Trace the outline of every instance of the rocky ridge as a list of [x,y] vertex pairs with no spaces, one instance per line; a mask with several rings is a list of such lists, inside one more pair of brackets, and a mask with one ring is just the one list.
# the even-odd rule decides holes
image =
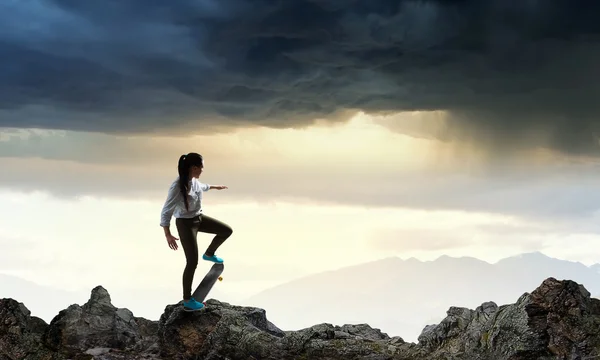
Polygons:
[[406,342],[400,337],[392,337],[366,324],[336,326],[324,323],[296,331],[283,331],[267,320],[265,309],[237,306],[210,298],[207,308],[195,313],[184,312],[178,304],[167,305],[159,320],[153,321],[134,316],[128,309],[113,307],[108,291],[101,286],[94,287],[88,301],[81,306],[74,304],[63,310],[48,324],[31,314],[25,305],[13,299],[0,299],[0,360],[129,359],[206,359],[214,360],[237,359],[306,359],[427,360],[457,359],[482,360],[542,360],[559,359],[582,360],[600,357],[600,300],[593,298],[583,286],[571,281],[548,278],[532,292],[523,294],[515,303],[499,306],[493,302],[487,302],[474,309],[451,306],[445,319],[438,324],[425,326],[416,344]]

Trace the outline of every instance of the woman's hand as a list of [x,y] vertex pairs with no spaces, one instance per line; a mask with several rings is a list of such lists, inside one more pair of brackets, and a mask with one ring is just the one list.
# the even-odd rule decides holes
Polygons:
[[226,189],[229,187],[222,185],[211,185],[210,188],[213,189],[219,190]]
[[171,249],[176,250],[177,250],[178,246],[176,242],[176,241],[180,240],[171,234],[166,234],[166,239],[168,244]]

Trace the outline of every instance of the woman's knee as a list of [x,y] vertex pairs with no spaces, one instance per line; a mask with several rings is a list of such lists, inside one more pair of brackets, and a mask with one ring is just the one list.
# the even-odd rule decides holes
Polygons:
[[186,254],[186,268],[191,269],[196,269],[199,260],[196,252],[194,252]]
[[189,270],[195,269],[197,268],[198,262],[198,258],[196,257],[192,258],[188,258],[186,262],[186,269],[191,269]]
[[226,238],[230,237],[232,235],[233,231],[233,230],[229,225],[225,225],[222,230],[220,235]]

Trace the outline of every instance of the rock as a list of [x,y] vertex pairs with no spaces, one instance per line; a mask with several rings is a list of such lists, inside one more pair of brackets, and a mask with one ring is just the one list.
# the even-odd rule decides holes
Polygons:
[[50,323],[43,339],[46,346],[66,356],[72,356],[76,354],[85,353],[88,349],[101,348],[115,349],[130,352],[143,352],[156,341],[156,325],[145,319],[136,317],[127,309],[120,309],[112,305],[109,293],[103,287],[99,286],[92,290],[90,299],[82,306],[75,304],[60,312]]
[[492,302],[484,303],[474,311],[462,308],[450,308],[446,318],[437,325],[425,327],[419,338],[419,343],[430,351],[431,359],[483,359],[512,360],[580,359],[600,356],[600,300],[592,298],[584,287],[569,280],[559,281],[553,278],[548,278],[530,294],[526,292],[513,304],[498,307]]
[[43,335],[46,330],[48,325],[40,318],[31,316],[29,311],[23,304],[11,299],[0,299],[0,359],[20,359],[43,360],[59,359],[60,357],[52,351],[44,346],[42,340]]
[[273,358],[290,359],[369,359],[373,360],[394,359],[411,359],[414,357],[403,357],[402,354],[408,354],[410,349],[414,344],[406,344],[398,337],[392,338],[365,324],[355,325],[334,326],[330,324],[323,323],[302,330],[286,332],[286,337],[280,340],[279,347],[284,351]]
[[430,350],[437,348],[443,345],[444,351],[453,354],[459,354],[472,347],[477,347],[481,344],[481,339],[489,320],[498,309],[498,306],[492,302],[485,302],[474,310],[460,307],[451,307],[447,312],[447,317],[441,321],[439,325],[432,325],[426,326],[418,338],[419,344]]
[[408,343],[398,336],[392,337],[366,324],[348,324],[340,326],[324,323],[296,331],[283,331],[269,321],[264,309],[231,305],[214,299],[209,300],[205,309],[192,313],[184,312],[179,304],[167,305],[159,320],[153,321],[134,316],[128,309],[113,307],[108,291],[100,286],[93,289],[89,300],[82,306],[74,304],[63,310],[48,324],[39,318],[33,317],[25,306],[12,299],[0,299],[0,360],[57,360],[202,359],[210,360],[261,359],[318,359],[327,360],[350,359],[381,360],[540,360],[561,359],[580,360],[600,357],[600,300],[593,298],[583,286],[571,281],[548,278],[533,292],[524,294],[513,304],[499,306],[492,302],[486,302],[474,309],[454,306],[449,308],[441,323],[425,326],[416,343]]
[[86,354],[94,356],[97,356],[109,353],[112,350],[109,348],[92,348],[94,349],[89,349],[85,351],[85,355]]
[[590,297],[590,293],[582,286],[572,281],[559,281],[553,278],[549,278],[542,283],[540,287],[533,291],[525,310],[529,317],[531,331],[544,341],[548,352],[554,356],[569,358],[583,358],[600,357],[600,300]]
[[345,325],[341,327],[323,324],[299,331],[284,332],[268,321],[264,310],[256,308],[235,306],[212,299],[207,302],[207,308],[198,312],[190,313],[183,311],[180,306],[168,306],[159,322],[159,334],[162,357],[174,359],[190,359],[196,356],[205,359],[296,359],[301,358],[338,359],[387,359],[393,350],[388,349],[386,343],[391,338],[377,330],[365,325]]

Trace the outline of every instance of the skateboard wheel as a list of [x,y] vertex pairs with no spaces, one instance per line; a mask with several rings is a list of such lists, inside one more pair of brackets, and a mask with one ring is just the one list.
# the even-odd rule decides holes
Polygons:
[[218,280],[221,281],[223,280],[223,277],[219,277]]

